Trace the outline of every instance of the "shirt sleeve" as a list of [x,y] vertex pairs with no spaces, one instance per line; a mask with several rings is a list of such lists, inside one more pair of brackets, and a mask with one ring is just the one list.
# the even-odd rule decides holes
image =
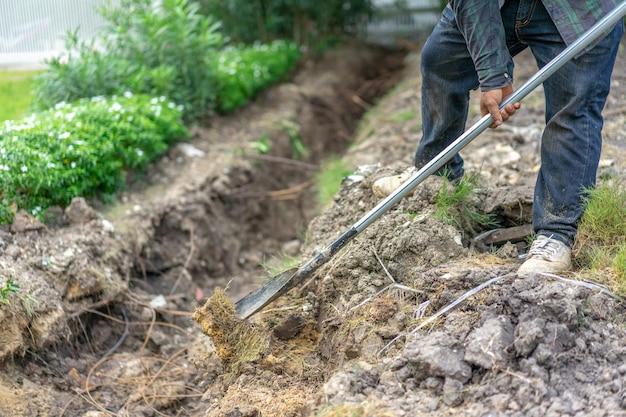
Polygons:
[[481,90],[486,91],[499,88],[512,84],[513,61],[507,48],[504,29],[500,12],[500,0],[450,0],[449,5],[454,12],[457,24],[465,39],[471,56],[477,71]]

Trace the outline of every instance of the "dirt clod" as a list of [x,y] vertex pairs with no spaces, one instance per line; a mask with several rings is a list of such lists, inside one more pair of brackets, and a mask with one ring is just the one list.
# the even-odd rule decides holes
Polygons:
[[254,362],[269,352],[269,336],[265,335],[262,331],[247,321],[242,320],[237,317],[234,305],[227,297],[225,291],[216,287],[214,295],[207,300],[205,304],[194,311],[192,317],[200,326],[202,330],[215,344],[219,357],[228,363],[233,363],[240,367],[241,362]]

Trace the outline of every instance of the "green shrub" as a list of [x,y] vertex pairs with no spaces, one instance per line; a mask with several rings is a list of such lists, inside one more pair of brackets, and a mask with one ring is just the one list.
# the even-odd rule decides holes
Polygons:
[[89,42],[80,41],[76,32],[67,34],[65,50],[60,56],[45,60],[47,70],[35,80],[36,110],[44,110],[58,103],[96,96],[121,95],[124,91],[165,97],[185,107],[185,119],[192,121],[208,116],[212,111],[229,112],[244,104],[260,90],[281,79],[300,57],[300,52],[295,44],[283,41],[247,46],[234,46],[225,49],[219,22],[198,12],[198,4],[187,0],[121,0],[119,7],[106,6],[101,11],[107,23],[101,36]]
[[90,198],[99,195],[111,195],[125,187],[125,173],[129,171],[140,171],[170,146],[174,141],[187,136],[187,130],[181,122],[182,108],[162,97],[152,97],[128,94],[107,99],[100,97],[80,100],[71,104],[59,103],[54,108],[19,121],[6,121],[0,130],[0,223],[10,222],[16,208],[24,208],[36,216],[51,206],[65,206],[76,196]]
[[187,117],[193,119],[206,115],[214,106],[218,89],[212,70],[217,51],[222,45],[223,39],[219,31],[220,24],[211,17],[204,16],[198,13],[198,4],[186,0],[121,0],[118,7],[109,6],[101,8],[101,12],[107,23],[101,36],[89,42],[79,41],[76,32],[67,34],[65,50],[61,55],[45,61],[47,69],[36,81],[37,110],[42,110],[62,101],[70,102],[77,99],[101,95],[106,96],[122,93],[126,91],[167,97],[183,106]]
[[48,109],[61,102],[70,102],[82,98],[87,98],[97,96],[109,96],[133,90],[129,88],[128,81],[131,74],[131,64],[123,59],[101,52],[95,45],[95,41],[87,42],[80,41],[78,37],[78,31],[66,34],[65,43],[66,51],[61,55],[45,60],[46,70],[35,77],[35,85],[34,90],[35,98],[33,107],[37,111],[42,111]]
[[241,45],[227,48],[221,51],[213,65],[213,71],[216,76],[219,87],[219,96],[217,110],[226,113],[239,107],[265,87],[280,80],[288,70],[292,68],[302,54],[294,43],[278,40],[267,44],[255,44],[251,46]]

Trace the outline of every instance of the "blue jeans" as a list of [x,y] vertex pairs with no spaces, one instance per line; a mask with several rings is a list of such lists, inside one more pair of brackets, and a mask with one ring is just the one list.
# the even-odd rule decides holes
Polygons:
[[[553,237],[571,246],[577,230],[577,223],[584,209],[584,190],[594,187],[602,144],[601,130],[603,125],[602,110],[609,92],[611,75],[623,29],[621,21],[598,45],[581,56],[569,61],[544,82],[546,126],[541,141],[541,166],[536,183],[533,208],[533,227],[536,233]],[[469,107],[469,91],[479,87],[478,78],[462,33],[458,30],[452,10],[446,7],[438,24],[426,42],[421,53],[423,135],[415,155],[415,164],[419,169],[437,155],[464,132]],[[514,56],[529,47],[540,69],[567,47],[540,0],[506,1],[501,11],[509,53]],[[449,160],[439,173],[445,172],[453,180],[463,177],[463,158],[457,154]]]

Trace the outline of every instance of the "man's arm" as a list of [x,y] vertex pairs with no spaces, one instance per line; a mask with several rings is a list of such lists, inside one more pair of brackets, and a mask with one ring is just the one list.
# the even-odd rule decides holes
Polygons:
[[458,26],[465,39],[479,77],[480,87],[484,91],[512,84],[512,78],[513,62],[506,45],[505,34],[502,22],[498,0],[450,0],[449,4],[454,12]]
[[480,106],[482,115],[491,114],[494,120],[492,127],[497,127],[515,113],[520,107],[520,103],[511,104],[500,112],[499,105],[513,91],[512,82],[513,61],[506,45],[505,34],[500,12],[500,5],[498,0],[450,0],[449,4],[454,12],[458,26],[465,39],[479,78],[479,82],[482,93]]

